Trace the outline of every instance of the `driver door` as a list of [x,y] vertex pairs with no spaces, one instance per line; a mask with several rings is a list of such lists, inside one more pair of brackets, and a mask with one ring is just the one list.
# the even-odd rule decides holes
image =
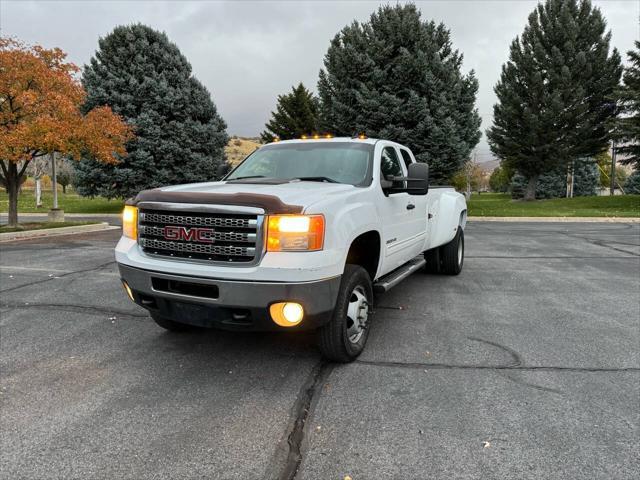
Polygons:
[[[387,273],[413,258],[412,224],[414,216],[411,207],[411,196],[406,192],[394,192],[385,193],[379,204],[379,214],[382,221],[382,225],[384,260],[382,272]],[[401,177],[406,176],[406,171],[395,146],[385,146],[381,152],[380,174],[381,180],[389,176]]]

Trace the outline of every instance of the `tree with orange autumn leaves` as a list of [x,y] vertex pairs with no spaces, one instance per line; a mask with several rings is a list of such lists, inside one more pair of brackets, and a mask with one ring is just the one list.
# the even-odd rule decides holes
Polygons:
[[66,54],[59,49],[46,49],[40,46],[27,46],[13,39],[0,36],[0,181],[7,191],[9,198],[9,226],[16,226],[18,218],[17,211],[19,187],[23,180],[29,162],[38,157],[54,152],[60,152],[79,161],[83,152],[104,163],[118,163],[118,158],[126,155],[125,143],[133,137],[131,128],[107,106],[96,107],[84,115],[79,111],[85,99],[85,91],[76,76],[79,70],[77,66],[66,61]]

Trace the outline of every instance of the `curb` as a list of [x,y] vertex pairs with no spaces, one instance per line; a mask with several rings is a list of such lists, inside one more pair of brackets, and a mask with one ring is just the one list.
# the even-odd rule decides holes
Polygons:
[[[116,218],[120,218],[123,214],[115,213],[66,213],[65,211],[64,216],[67,217],[93,217]],[[46,217],[48,214],[48,210],[41,213],[19,213],[18,216],[21,217]],[[0,212],[0,218],[8,217],[8,212]]]
[[12,241],[56,236],[85,233],[117,229],[121,228],[117,226],[112,226],[105,222],[101,222],[95,224],[74,226],[25,231],[0,233],[0,243]]
[[488,217],[470,216],[467,221],[476,222],[546,222],[569,223],[640,223],[640,217]]

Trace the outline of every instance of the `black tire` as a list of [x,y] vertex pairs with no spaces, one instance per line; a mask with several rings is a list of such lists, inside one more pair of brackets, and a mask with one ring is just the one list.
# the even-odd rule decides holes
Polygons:
[[429,250],[425,251],[423,255],[426,261],[424,272],[427,273],[436,274],[440,272],[440,265],[441,261],[440,256],[440,248],[436,248]]
[[464,261],[464,234],[462,228],[458,227],[456,234],[452,241],[441,247],[440,256],[440,272],[447,275],[458,275],[462,269]]
[[184,332],[189,331],[194,328],[189,325],[185,324],[171,320],[156,314],[150,314],[156,324],[165,329],[172,332]]
[[[347,264],[343,274],[333,314],[331,320],[318,330],[318,346],[324,357],[335,362],[345,363],[353,361],[363,350],[367,340],[370,328],[370,308],[373,303],[373,293],[371,280],[365,269],[356,265]],[[361,328],[357,319],[355,324],[348,314],[349,309],[365,314],[364,320],[359,313],[357,317],[364,324]],[[367,297],[364,301],[361,296]]]

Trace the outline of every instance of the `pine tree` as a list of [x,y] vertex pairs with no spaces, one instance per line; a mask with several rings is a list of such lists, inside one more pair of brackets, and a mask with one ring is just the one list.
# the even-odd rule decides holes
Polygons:
[[166,35],[141,24],[116,27],[112,33],[99,40],[99,49],[84,70],[83,81],[87,94],[85,110],[100,105],[108,105],[134,128],[136,138],[127,144],[128,156],[116,165],[102,165],[89,158],[83,159],[77,167],[76,188],[81,195],[100,195],[108,198],[133,196],[140,190],[171,184],[204,181],[214,179],[219,165],[225,163],[224,148],[228,141],[225,122],[219,115],[208,91],[192,74],[190,64]]
[[324,60],[325,69],[320,71],[318,87],[321,102],[321,120],[325,129],[339,135],[350,135],[362,131],[369,136],[397,141],[410,147],[419,161],[429,162],[433,181],[447,181],[463,166],[480,137],[480,119],[474,105],[478,86],[473,71],[467,75],[461,73],[462,55],[451,47],[450,33],[443,24],[424,21],[414,4],[381,7],[371,15],[367,23],[354,22],[340,31],[331,42]]
[[640,41],[635,41],[635,49],[627,52],[629,64],[625,70],[623,77],[623,85],[619,92],[619,97],[620,115],[617,119],[615,133],[615,139],[617,143],[623,145],[615,149],[622,156],[620,160],[622,164],[633,164],[636,170],[640,170]]
[[271,142],[276,137],[283,140],[298,138],[305,134],[318,133],[318,99],[300,83],[297,87],[292,87],[292,92],[278,96],[276,111],[271,113],[272,117],[265,126],[265,130],[261,135],[261,139],[266,142]]
[[593,8],[588,0],[547,0],[531,13],[521,38],[516,38],[511,44],[509,61],[503,67],[500,79],[495,89],[499,101],[494,107],[494,122],[487,134],[493,153],[516,169],[527,181],[525,199],[535,199],[536,184],[541,174],[557,168],[566,169],[569,162],[578,158],[595,156],[606,148],[609,137],[607,122],[615,113],[614,91],[619,81],[621,73],[620,56],[615,49],[609,54],[610,32],[606,32],[606,23],[598,8]]
[[[600,182],[599,170],[596,158],[580,158],[573,161],[573,197],[596,195]],[[567,191],[568,172],[566,167],[561,166],[547,171],[539,176],[536,186],[535,199],[561,198],[566,197]],[[510,187],[513,198],[523,198],[528,184],[527,179],[520,174],[515,174],[512,180]]]

